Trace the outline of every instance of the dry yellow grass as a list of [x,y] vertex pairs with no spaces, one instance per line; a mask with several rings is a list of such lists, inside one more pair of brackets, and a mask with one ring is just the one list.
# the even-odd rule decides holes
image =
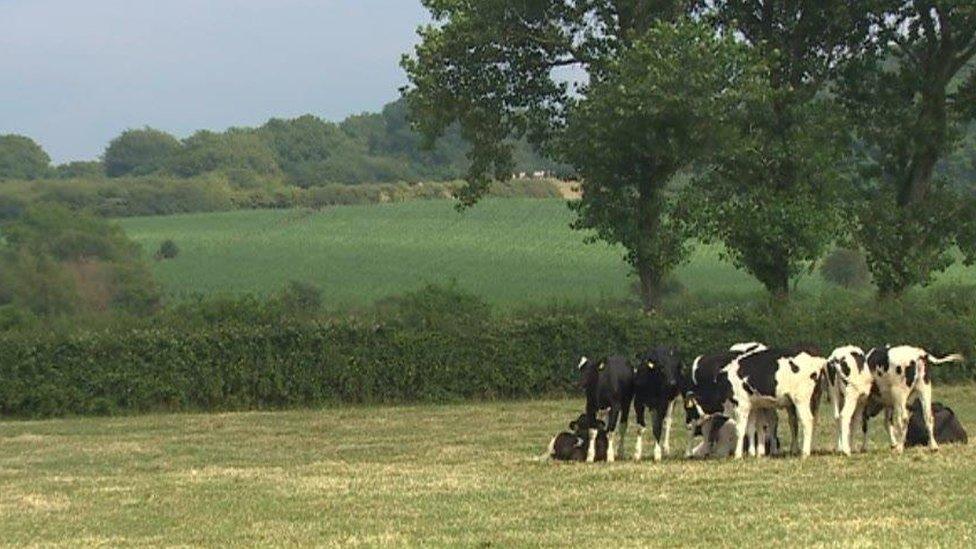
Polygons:
[[[563,427],[581,404],[578,399],[440,406],[353,408],[293,412],[155,416],[0,423],[0,541],[12,545],[217,545],[240,544],[393,545],[543,545],[600,543],[614,545],[738,545],[781,544],[867,546],[929,544],[951,546],[972,545],[976,536],[976,450],[971,446],[946,447],[937,453],[911,449],[899,458],[886,451],[879,422],[872,425],[874,451],[848,459],[823,453],[804,461],[796,459],[691,462],[675,458],[662,463],[558,464],[537,460],[550,436]],[[951,405],[969,427],[976,425],[976,387],[937,387],[937,398]],[[817,447],[827,450],[834,426],[824,408]],[[678,427],[673,448],[683,448],[684,432]]]

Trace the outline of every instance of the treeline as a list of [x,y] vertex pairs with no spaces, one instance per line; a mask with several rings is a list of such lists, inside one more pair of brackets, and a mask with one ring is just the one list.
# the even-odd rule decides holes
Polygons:
[[[308,188],[337,184],[443,181],[461,179],[468,169],[467,146],[456,127],[432,149],[425,148],[422,137],[411,129],[406,117],[405,103],[401,100],[386,105],[380,112],[352,116],[337,124],[308,114],[295,119],[273,119],[258,128],[231,128],[223,132],[201,130],[182,140],[154,128],[131,129],[112,139],[99,160],[71,162],[54,166],[41,146],[25,136],[7,135],[0,137],[0,189],[4,181],[66,179],[95,180],[105,178],[125,183],[140,177],[190,179],[216,174],[224,175],[234,187],[245,188],[272,184]],[[512,143],[517,159],[514,169],[522,171],[554,171],[562,168],[537,154],[523,141]]]

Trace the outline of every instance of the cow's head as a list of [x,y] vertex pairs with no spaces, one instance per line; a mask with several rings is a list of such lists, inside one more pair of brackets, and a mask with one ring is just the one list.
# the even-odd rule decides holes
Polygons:
[[604,362],[589,359],[583,355],[578,363],[577,368],[579,371],[579,379],[577,385],[580,389],[587,389],[591,387],[595,387],[598,383],[600,370],[604,369]]
[[637,384],[658,380],[667,390],[678,391],[682,377],[682,367],[681,362],[674,348],[658,347],[638,356]]
[[703,415],[693,393],[688,392],[683,394],[683,399],[685,411],[685,421],[686,425],[689,429],[693,429],[698,426],[703,416]]
[[569,430],[575,434],[580,435],[584,434],[591,428],[592,428],[602,431],[606,429],[606,424],[602,420],[596,419],[594,424],[590,425],[587,420],[586,414],[581,414],[577,419],[570,422],[569,425]]

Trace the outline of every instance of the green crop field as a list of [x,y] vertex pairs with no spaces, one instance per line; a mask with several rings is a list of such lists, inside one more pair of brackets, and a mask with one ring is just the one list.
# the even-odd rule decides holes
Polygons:
[[[176,259],[153,263],[156,274],[168,295],[177,298],[195,293],[268,293],[280,289],[290,280],[308,281],[322,287],[327,303],[334,306],[359,306],[432,283],[455,283],[499,306],[556,302],[592,302],[629,296],[631,283],[620,249],[601,244],[583,244],[583,234],[568,228],[573,216],[562,200],[491,199],[460,215],[448,201],[424,201],[364,206],[342,206],[324,210],[248,211],[122,219],[119,223],[151,255],[164,239],[173,239],[182,251]],[[719,259],[718,247],[698,246],[690,262],[679,269],[677,276],[690,293],[703,296],[755,293],[761,289],[752,278]],[[799,291],[819,292],[825,284],[817,274],[800,279]],[[955,266],[943,279],[962,280],[973,278],[974,270]]]
[[[581,399],[461,405],[349,408],[308,411],[72,419],[0,423],[0,539],[4,545],[168,545],[490,545],[727,546],[731,545],[970,546],[976,541],[975,446],[944,446],[937,454],[915,448],[898,457],[888,452],[880,419],[872,421],[872,450],[849,458],[823,453],[831,446],[833,423],[826,405],[821,411],[815,455],[805,461],[795,458],[689,461],[674,457],[660,463],[558,464],[538,459],[550,438],[581,407]],[[953,406],[965,426],[976,425],[976,386],[936,387],[936,398]],[[685,429],[675,428],[675,452],[684,447]]]

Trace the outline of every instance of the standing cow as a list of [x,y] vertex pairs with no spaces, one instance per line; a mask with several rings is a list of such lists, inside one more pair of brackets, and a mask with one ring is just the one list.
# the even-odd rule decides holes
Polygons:
[[670,455],[670,434],[674,404],[680,392],[679,383],[681,372],[681,363],[675,348],[657,347],[646,352],[639,356],[634,377],[634,407],[636,419],[639,426],[634,457],[635,462],[642,458],[643,444],[643,436],[646,429],[645,408],[650,409],[654,414],[652,427],[655,440],[653,455],[655,461],[662,460],[662,449],[664,455]]
[[738,357],[722,370],[720,376],[725,378],[724,384],[727,390],[724,400],[725,415],[735,422],[737,438],[734,458],[742,458],[743,440],[747,433],[750,415],[755,408],[785,408],[789,414],[794,450],[797,446],[798,424],[802,431],[801,458],[811,454],[814,417],[821,377],[827,360],[806,350],[786,349],[768,349]]
[[932,386],[928,369],[933,365],[951,362],[960,362],[965,359],[961,354],[954,354],[939,358],[934,357],[925,350],[917,347],[904,345],[900,346],[875,348],[868,352],[866,360],[878,391],[878,398],[883,409],[892,449],[898,454],[904,450],[905,441],[909,419],[908,404],[917,399],[921,401],[923,417],[928,436],[928,447],[932,450],[938,450],[938,444],[934,435],[932,405]]
[[831,400],[835,419],[838,423],[837,450],[848,456],[852,453],[852,425],[862,426],[862,452],[867,450],[867,437],[865,412],[871,393],[874,376],[866,364],[864,351],[859,347],[851,345],[835,349],[827,359],[826,374],[829,396]]
[[[586,399],[585,420],[589,433],[589,439],[587,455],[587,462],[593,462],[595,458],[595,441],[598,433],[596,413],[608,410],[607,430],[608,439],[607,462],[615,462],[618,447],[622,449],[624,437],[626,432],[630,406],[634,395],[634,371],[625,356],[612,356],[603,361],[596,361],[582,357],[578,366],[580,374],[579,387],[585,391]],[[615,437],[618,423],[619,418],[619,438]]]

